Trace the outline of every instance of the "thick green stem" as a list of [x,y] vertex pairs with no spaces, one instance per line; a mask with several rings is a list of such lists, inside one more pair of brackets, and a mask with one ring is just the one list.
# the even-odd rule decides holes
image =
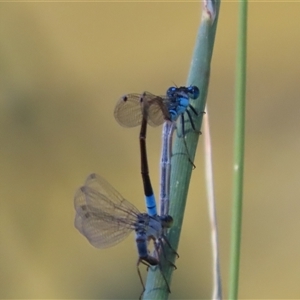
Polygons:
[[[201,22],[197,36],[195,48],[187,81],[187,85],[196,85],[200,91],[200,95],[198,99],[193,101],[193,105],[200,116],[195,121],[196,129],[200,131],[203,113],[205,106],[209,82],[210,68],[210,64],[212,56],[219,9],[220,5],[220,1],[204,1],[202,11]],[[172,227],[169,231],[167,237],[174,249],[178,248],[189,184],[193,167],[186,154],[186,149],[182,137],[177,137],[175,133],[175,138],[172,152],[173,154],[171,162],[172,165],[171,170],[170,207],[169,213],[174,219],[174,223]],[[165,282],[158,268],[155,270],[149,270],[146,285],[146,290],[142,299],[167,299],[169,294]],[[190,160],[194,160],[199,134],[194,131],[187,125],[186,143],[189,152]],[[162,257],[163,264],[162,270],[169,283],[170,283],[174,268]],[[176,254],[166,246],[168,260],[175,262]]]

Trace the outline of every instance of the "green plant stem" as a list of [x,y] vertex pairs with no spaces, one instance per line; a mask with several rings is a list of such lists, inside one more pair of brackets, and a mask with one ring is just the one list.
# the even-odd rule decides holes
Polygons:
[[238,299],[239,271],[241,238],[242,216],[243,179],[244,161],[245,124],[245,109],[246,87],[246,63],[247,29],[247,0],[243,0],[239,2],[239,24],[238,43],[237,58],[236,81],[235,110],[235,122],[234,145],[234,173],[233,200],[232,223],[231,251],[230,264],[229,295],[230,300]]
[[[193,103],[197,112],[203,112],[205,107],[208,89],[210,72],[210,64],[212,55],[218,16],[220,1],[213,2],[204,0],[200,27],[197,35],[195,48],[187,81],[187,85],[196,85],[200,91],[200,97]],[[192,169],[192,165],[186,154],[186,149],[183,142],[183,138],[178,138],[175,133],[174,145],[172,151],[173,155],[171,161],[172,166],[171,169],[170,206],[169,214],[174,218],[174,223],[167,236],[170,243],[174,249],[178,248],[179,241],[186,202],[189,185]],[[146,290],[142,299],[167,299],[169,294],[165,283],[158,268],[155,270],[149,269],[146,284]],[[195,132],[187,126],[186,142],[189,152],[190,160],[194,160],[199,134]],[[162,257],[163,264],[162,266],[163,272],[169,283],[170,283],[174,268]],[[166,246],[168,261],[175,262],[176,255]],[[200,131],[203,113],[200,113],[195,123],[196,129]]]

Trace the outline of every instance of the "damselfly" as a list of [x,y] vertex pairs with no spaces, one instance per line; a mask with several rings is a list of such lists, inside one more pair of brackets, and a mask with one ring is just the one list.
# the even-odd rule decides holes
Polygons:
[[[163,232],[167,228],[171,227],[173,220],[171,216],[151,216],[148,214],[142,213],[132,204],[125,199],[105,180],[97,174],[93,173],[87,177],[85,184],[76,192],[74,199],[74,204],[76,212],[75,221],[75,226],[88,240],[92,245],[98,248],[103,248],[112,246],[120,242],[133,231],[135,231],[137,249],[139,257],[137,263],[138,274],[143,287],[142,295],[145,289],[139,268],[141,262],[149,267],[154,266],[158,266],[161,271],[161,266],[159,258],[159,253],[163,248],[165,243],[171,247]],[[152,241],[154,246],[154,255],[149,255],[148,241]],[[163,273],[161,273],[166,283],[168,290],[170,291],[168,283]]]
[[[140,141],[141,145],[141,150],[142,174],[146,198],[147,207],[153,206],[156,203],[147,195],[154,194],[150,183],[151,192],[146,193],[145,182],[145,175],[148,171],[147,160],[144,159],[146,151],[143,147],[142,141],[145,145],[146,129],[143,136],[142,130],[146,128],[147,121],[152,126],[157,126],[165,122],[163,130],[162,141],[161,169],[160,192],[160,200],[161,214],[168,214],[171,159],[172,138],[176,125],[176,121],[180,115],[181,134],[184,138],[186,133],[185,114],[186,114],[193,130],[196,131],[192,114],[198,116],[197,111],[189,104],[189,99],[196,99],[199,95],[199,89],[195,86],[187,87],[170,87],[167,91],[166,96],[157,96],[147,92],[140,94],[129,94],[121,98],[118,102],[115,108],[114,115],[119,124],[125,127],[134,127],[144,122],[141,127]],[[184,144],[186,148],[186,152],[190,161],[188,149],[184,140]],[[144,166],[147,167],[145,172]]]

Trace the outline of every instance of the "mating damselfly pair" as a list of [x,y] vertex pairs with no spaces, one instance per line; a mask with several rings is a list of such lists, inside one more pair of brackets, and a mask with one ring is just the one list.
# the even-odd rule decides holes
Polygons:
[[[165,247],[169,247],[177,256],[166,236],[166,231],[172,225],[173,219],[168,215],[170,179],[172,136],[176,125],[176,120],[180,118],[181,137],[185,138],[186,121],[190,123],[191,127],[195,132],[194,118],[199,115],[190,103],[190,99],[196,99],[199,95],[199,89],[195,86],[188,87],[170,87],[165,96],[157,96],[147,92],[140,94],[129,94],[120,98],[115,108],[114,115],[117,121],[123,126],[128,127],[141,126],[139,138],[140,142],[141,168],[147,213],[141,213],[135,206],[125,199],[107,182],[100,176],[94,173],[88,176],[84,185],[79,189],[75,195],[74,203],[76,212],[75,221],[75,226],[89,241],[94,247],[103,248],[112,246],[123,240],[130,232],[135,231],[137,251],[139,256],[137,266],[141,262],[149,267],[158,265],[170,293],[169,285],[161,267],[161,258],[164,257],[169,263],[175,267],[173,263],[169,262],[166,256]],[[147,125],[156,126],[164,123],[161,161],[160,204],[160,215],[157,214],[156,202],[149,174],[146,146],[146,139]],[[142,297],[145,287],[139,269],[138,273],[143,287]],[[154,252],[150,252],[149,242],[153,243]]]

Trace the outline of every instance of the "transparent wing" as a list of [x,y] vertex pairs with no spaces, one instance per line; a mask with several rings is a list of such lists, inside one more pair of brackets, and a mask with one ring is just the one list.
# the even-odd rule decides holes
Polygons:
[[126,200],[107,182],[101,176],[94,174],[90,174],[87,179],[85,185],[80,188],[76,193],[74,199],[74,204],[76,212],[75,221],[75,226],[89,241],[92,245],[98,248],[103,248],[115,245],[125,238],[131,231],[135,229],[137,220],[140,213],[135,206]]
[[132,93],[124,96],[120,98],[116,105],[114,112],[114,114],[115,118],[120,125],[126,127],[133,127],[137,126],[141,123],[142,117],[141,98],[141,94]]
[[158,126],[162,124],[164,120],[169,118],[168,111],[164,104],[162,97],[154,95],[148,92],[144,92],[143,94],[134,94],[136,93],[126,95],[120,98],[115,108],[114,113],[115,118],[121,126],[128,127],[134,127],[140,125],[142,120],[143,113],[143,109],[142,107],[143,103],[147,103],[149,105],[148,110],[148,117],[147,115],[149,125],[154,126]]
[[148,124],[152,126],[158,126],[164,123],[165,120],[169,120],[170,118],[168,110],[166,103],[167,97],[161,96],[156,96],[148,92],[144,92],[142,96],[142,102],[146,102],[148,105],[147,113],[148,115]]

